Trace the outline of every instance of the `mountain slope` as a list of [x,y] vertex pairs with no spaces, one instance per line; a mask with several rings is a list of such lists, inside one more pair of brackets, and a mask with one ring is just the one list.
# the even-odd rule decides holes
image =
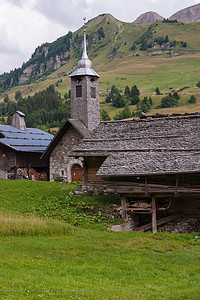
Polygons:
[[[185,25],[176,23],[166,23],[165,20],[154,22],[152,25],[143,23],[139,24],[122,22],[116,19],[112,16],[108,14],[103,14],[87,22],[87,32],[88,52],[90,57],[93,61],[100,69],[109,66],[112,70],[112,61],[135,55],[149,56],[147,55],[167,55],[171,56],[176,55],[181,55],[191,53],[197,53],[200,51],[199,30],[199,23]],[[46,43],[36,48],[30,60],[23,64],[23,66],[8,73],[0,75],[0,91],[1,93],[15,86],[23,85],[33,83],[39,80],[46,80],[50,74],[52,74],[57,70],[64,66],[66,76],[76,68],[78,59],[80,59],[82,51],[83,33],[83,29],[81,28],[74,33],[69,32],[52,43]]]
[[142,23],[153,23],[158,20],[163,20],[164,18],[155,12],[150,11],[140,15],[133,23],[141,24]]
[[169,19],[172,20],[177,20],[183,22],[199,22],[200,20],[200,4],[196,4],[196,5],[191,6],[187,8],[181,10],[172,15]]
[[[94,70],[100,75],[100,94],[101,108],[105,109],[109,114],[112,119],[119,109],[109,103],[104,103],[109,91],[114,83],[123,95],[126,86],[130,87],[137,85],[140,91],[141,99],[145,96],[152,97],[153,102],[152,113],[156,113],[161,102],[162,95],[156,95],[155,88],[158,87],[162,94],[166,95],[173,91],[177,91],[181,90],[180,94],[181,98],[179,102],[181,107],[162,109],[165,113],[172,112],[189,112],[200,111],[200,90],[195,86],[199,80],[200,50],[200,42],[199,37],[200,27],[200,23],[188,23],[166,20],[161,20],[157,21],[152,24],[144,23],[138,24],[121,22],[108,14],[103,14],[91,20],[87,23],[87,48],[89,57],[92,61]],[[19,69],[7,74],[0,76],[0,83],[2,92],[0,96],[0,117],[5,116],[9,116],[13,111],[6,109],[6,101],[10,101],[13,108],[16,103],[15,98],[15,93],[20,91],[22,95],[24,103],[29,102],[30,97],[52,85],[59,94],[61,99],[65,104],[66,94],[69,95],[70,83],[70,79],[68,75],[77,68],[77,63],[82,54],[83,36],[83,27],[73,33],[69,33],[52,43],[47,43],[38,47],[33,54],[31,59]],[[194,94],[197,99],[197,104],[188,104],[188,99]],[[41,109],[41,125],[44,124],[43,117],[47,119],[46,115]],[[47,124],[53,124],[55,120],[47,120]],[[131,111],[136,110],[130,104]],[[30,70],[29,74],[24,72],[28,69]]]

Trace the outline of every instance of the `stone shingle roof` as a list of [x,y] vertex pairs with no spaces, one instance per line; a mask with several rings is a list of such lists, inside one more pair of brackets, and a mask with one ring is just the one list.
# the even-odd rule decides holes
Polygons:
[[[45,158],[45,159],[49,157],[51,153],[67,131],[69,130],[70,126],[74,127],[80,134],[83,137],[87,135],[88,135],[89,132],[87,128],[81,120],[77,119],[67,119],[63,125],[61,127],[44,152],[41,157],[41,158]],[[70,144],[70,141],[69,142]]]
[[200,114],[189,115],[171,116],[154,118],[150,117],[145,119],[135,119],[127,121],[119,121],[101,122],[99,126],[80,142],[69,155],[78,156],[105,156],[105,160],[97,174],[103,176],[116,176],[162,174],[200,172]]

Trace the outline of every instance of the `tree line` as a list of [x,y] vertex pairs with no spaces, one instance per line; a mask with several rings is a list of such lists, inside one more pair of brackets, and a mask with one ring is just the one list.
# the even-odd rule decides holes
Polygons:
[[[10,100],[7,94],[4,98],[4,102],[0,103],[0,111],[1,121],[9,125],[11,124],[11,115],[17,110],[22,111],[26,116],[26,123],[27,127],[36,127],[46,129],[53,127],[60,127],[65,120],[70,117],[70,98],[68,98],[66,92],[64,100],[62,99],[60,94],[55,90],[54,85],[51,85],[45,90],[37,93],[33,96],[29,96],[26,98],[22,97],[21,91],[16,91],[15,96],[15,100]],[[6,123],[4,117],[8,117]]]
[[[124,91],[120,91],[114,84],[106,98],[105,102],[107,103],[111,103],[113,107],[120,108],[124,108],[114,116],[114,120],[118,120],[128,118],[135,116],[141,117],[142,113],[146,113],[151,110],[151,109],[153,102],[151,97],[144,97],[142,100],[140,97],[140,92],[137,86],[135,85],[131,87],[127,86],[125,87]],[[101,120],[106,121],[110,120],[110,117],[106,110],[103,109],[101,112]],[[128,106],[132,105],[136,107],[131,111],[130,107]]]

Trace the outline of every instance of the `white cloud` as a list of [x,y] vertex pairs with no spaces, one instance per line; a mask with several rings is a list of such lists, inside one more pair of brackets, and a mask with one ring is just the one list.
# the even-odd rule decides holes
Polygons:
[[[40,13],[33,10],[32,7],[35,1],[30,1],[28,6],[26,3],[19,5],[19,1],[15,0],[4,1],[0,0],[0,73],[9,71],[9,70],[22,65],[23,61],[27,61],[30,57],[36,47],[41,44],[48,41],[52,41],[62,35],[66,34],[68,30],[63,26],[48,19]],[[5,69],[5,59],[7,56],[7,66]]]

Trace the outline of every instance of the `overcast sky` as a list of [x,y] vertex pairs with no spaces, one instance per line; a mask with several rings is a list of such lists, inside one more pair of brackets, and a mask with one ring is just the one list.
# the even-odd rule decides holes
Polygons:
[[121,21],[131,22],[135,20],[139,15],[148,11],[154,11],[166,18],[170,17],[174,13],[183,8],[199,3],[199,0],[112,0],[0,0],[0,73],[8,72],[12,69],[19,67],[30,58],[36,47],[46,42],[51,42],[70,31],[74,31],[81,27],[83,23],[82,19],[86,16],[88,20],[97,16],[103,13],[109,13]]

